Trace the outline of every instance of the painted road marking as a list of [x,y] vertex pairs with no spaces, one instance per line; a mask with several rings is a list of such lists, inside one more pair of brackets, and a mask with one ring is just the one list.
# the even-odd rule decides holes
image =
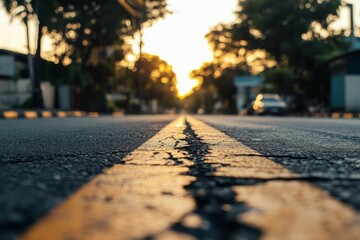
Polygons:
[[[178,161],[184,161],[185,165],[191,164],[186,158],[186,154],[178,147],[186,145],[183,132],[185,127],[184,118],[179,118],[168,125],[156,135],[125,158],[126,165],[116,165],[96,177],[89,183],[75,193],[22,236],[19,239],[43,240],[70,239],[139,239],[162,232],[195,208],[195,202],[187,193],[184,187],[194,181],[194,177],[183,175],[188,171],[188,167],[178,166]],[[178,234],[167,230],[162,236],[178,236]],[[174,160],[176,155],[176,163]]]
[[19,117],[19,114],[15,111],[5,111],[3,114],[4,118],[7,119],[14,119]]
[[[170,227],[175,223],[184,222],[187,227],[198,227],[202,221],[201,216],[193,213],[197,207],[194,198],[183,188],[197,181],[196,176],[186,175],[193,164],[188,152],[184,150],[188,145],[184,131],[186,127],[183,116],[168,125],[155,136],[124,158],[125,165],[116,165],[99,175],[71,196],[63,203],[53,210],[48,215],[22,235],[20,239],[139,239],[155,235],[157,239],[191,239],[192,236],[173,231]],[[360,234],[360,218],[357,212],[329,195],[325,191],[302,180],[299,175],[264,157],[259,153],[202,122],[192,117],[185,117],[196,135],[209,148],[203,160],[214,168],[215,172],[206,177],[215,178],[219,177],[231,179],[260,179],[265,182],[247,186],[235,184],[230,187],[236,195],[236,201],[246,205],[251,210],[238,215],[237,220],[261,231],[261,239],[324,239],[355,240]],[[223,206],[230,209],[232,206]]]
[[[237,201],[244,203],[253,210],[238,216],[239,221],[257,228],[263,233],[261,239],[271,240],[286,239],[294,239],[321,240],[338,239],[355,240],[360,238],[360,214],[331,196],[323,190],[306,182],[297,180],[298,175],[289,171],[282,166],[264,157],[259,153],[202,122],[193,118],[187,118],[193,130],[203,141],[209,145],[209,153],[204,161],[218,167],[214,175],[223,177],[263,179],[267,182],[251,186],[234,186],[233,190],[237,195]],[[290,181],[285,181],[286,178],[295,179]]]
[[354,116],[354,114],[350,113],[344,113],[342,117],[346,119],[352,119]]
[[[68,112],[62,111],[54,112],[48,111],[44,110],[46,111],[37,111],[39,112],[33,111],[4,111],[0,113],[0,118],[9,119],[27,118],[28,119],[43,118],[60,117],[58,118],[73,117],[87,117],[85,116],[94,117],[98,117],[101,115],[97,112],[91,112],[87,113],[82,111],[74,111]],[[124,114],[121,115],[124,116]]]
[[68,116],[68,114],[67,113],[63,111],[60,111],[56,113],[57,117],[62,118],[64,118]]
[[88,116],[93,117],[98,117],[101,115],[97,112],[90,112],[89,111]]
[[41,114],[42,117],[45,118],[50,118],[54,115],[49,111],[42,111]]
[[24,114],[25,118],[32,119],[34,119],[38,117],[38,116],[37,112],[33,111],[25,111]]
[[238,202],[244,202],[253,210],[238,217],[239,221],[256,227],[262,231],[264,235],[262,239],[296,239],[319,240],[340,239],[355,240],[360,238],[360,216],[352,209],[339,202],[321,189],[304,182],[296,181],[270,181],[265,183],[254,186],[242,186],[234,187]]

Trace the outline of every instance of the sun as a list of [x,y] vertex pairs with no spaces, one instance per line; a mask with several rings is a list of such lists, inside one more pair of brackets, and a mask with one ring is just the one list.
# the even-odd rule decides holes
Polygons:
[[[183,97],[191,92],[193,88],[198,85],[198,81],[190,79],[189,75],[192,70],[200,67],[206,61],[210,61],[212,58],[212,54],[208,46],[208,44],[204,36],[199,34],[195,29],[188,29],[187,27],[190,23],[185,22],[175,15],[176,16],[169,16],[167,20],[156,24],[151,28],[145,30],[143,39],[144,43],[144,52],[146,52],[157,55],[173,67],[173,71],[177,74],[177,88],[179,97]],[[175,27],[176,31],[170,29],[174,29]]]
[[192,94],[194,88],[198,87],[200,83],[199,82],[198,80],[187,78],[189,79],[178,80],[177,84],[178,96],[181,100],[182,99],[186,97],[191,94]]
[[198,69],[202,66],[204,62],[212,61],[213,55],[205,36],[209,32],[210,28],[219,23],[229,22],[234,19],[234,11],[237,4],[237,0],[195,0],[168,0],[169,6],[174,13],[155,23],[152,27],[144,29],[143,40],[144,44],[143,48],[144,52],[158,56],[172,66],[177,78],[177,83],[178,97],[183,98],[192,93],[194,88],[199,87],[199,81],[195,79],[191,79],[189,76],[192,70]]

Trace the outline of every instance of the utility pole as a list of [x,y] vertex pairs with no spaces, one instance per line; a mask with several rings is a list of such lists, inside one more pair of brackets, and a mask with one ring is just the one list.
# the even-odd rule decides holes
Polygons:
[[34,89],[35,84],[34,67],[34,61],[33,56],[31,52],[31,48],[30,33],[29,20],[29,16],[30,12],[29,12],[26,0],[24,0],[23,3],[23,4],[25,8],[25,12],[26,14],[24,24],[25,22],[26,32],[27,48],[28,54],[27,52],[28,66],[29,76]]
[[143,102],[144,98],[143,93],[143,55],[142,49],[143,45],[143,23],[145,19],[146,15],[146,0],[144,2],[144,3],[140,20],[140,31],[139,48],[139,52],[138,71],[138,87],[139,109],[140,113],[143,113],[144,109],[143,108]]
[[37,17],[38,21],[37,31],[38,31],[36,35],[37,36],[37,40],[35,58],[35,65],[34,63],[35,69],[34,73],[33,92],[33,107],[36,108],[43,108],[43,102],[40,85],[40,80],[39,73],[40,69],[41,53],[40,54],[41,48],[41,35],[42,37],[41,30],[42,32],[41,26],[42,26],[40,22],[41,21],[41,17],[40,15],[42,14],[40,0],[34,0],[36,1],[35,6],[35,13]]
[[350,14],[350,32],[351,49],[354,50],[356,47],[356,40],[357,42],[355,35],[355,31],[354,14],[354,9],[353,4],[347,3],[348,8],[349,6]]
[[138,91],[139,109],[139,113],[142,113],[144,109],[143,108],[143,72],[142,66],[143,68],[142,57],[143,33],[143,23],[146,19],[147,8],[146,7],[146,0],[118,0],[119,4],[133,17],[137,20],[139,21],[140,40],[139,47],[139,58],[137,64],[137,79]]

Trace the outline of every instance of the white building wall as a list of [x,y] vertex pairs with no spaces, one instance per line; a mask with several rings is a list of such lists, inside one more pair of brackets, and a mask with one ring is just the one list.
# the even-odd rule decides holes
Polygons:
[[349,75],[345,77],[345,110],[348,111],[360,111],[360,75]]

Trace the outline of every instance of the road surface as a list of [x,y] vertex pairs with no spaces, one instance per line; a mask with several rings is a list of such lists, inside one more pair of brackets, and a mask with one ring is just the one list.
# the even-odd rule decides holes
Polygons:
[[0,166],[0,239],[214,239],[359,239],[360,232],[360,120],[348,120],[262,117],[157,115],[159,116],[137,116],[86,118],[0,120]]

